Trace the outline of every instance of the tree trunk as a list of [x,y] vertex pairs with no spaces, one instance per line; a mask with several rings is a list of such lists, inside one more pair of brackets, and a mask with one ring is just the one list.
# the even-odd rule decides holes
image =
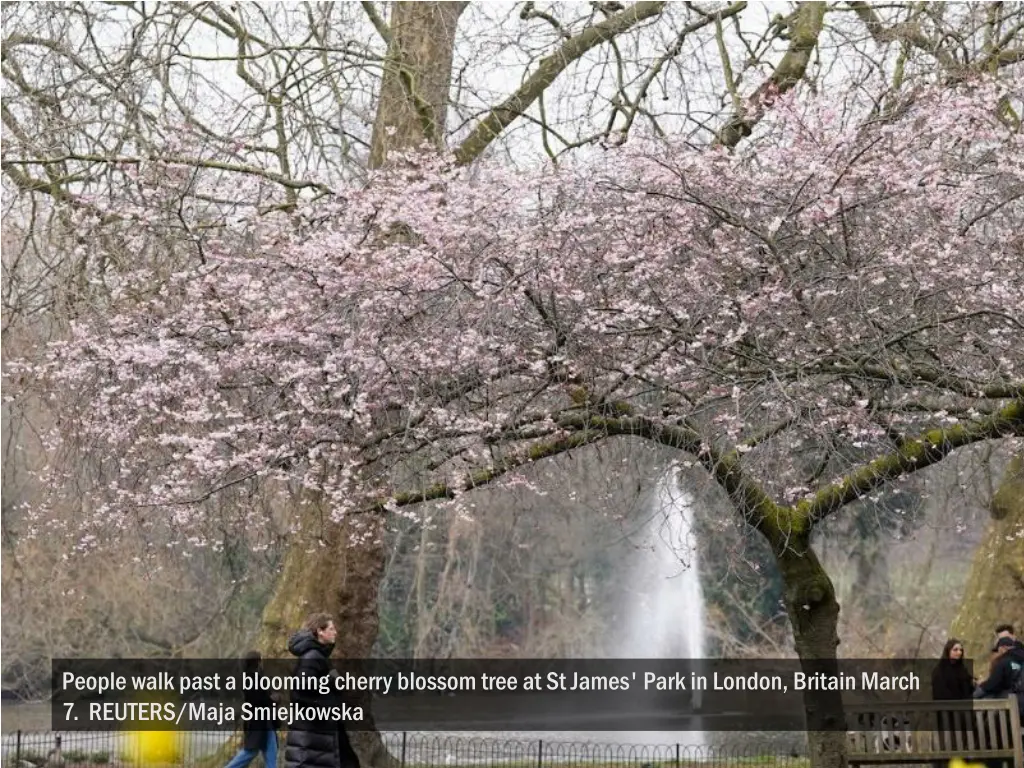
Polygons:
[[[795,645],[804,672],[810,674],[817,672],[837,674],[838,618],[840,609],[832,582],[809,543],[809,533],[791,538],[782,546],[775,549],[775,556],[785,584],[785,603],[794,635]],[[806,691],[803,696],[807,719],[809,754],[812,768],[846,768],[845,729],[835,725],[843,722],[842,700],[840,691]],[[823,730],[826,726],[834,730]]]
[[456,24],[467,2],[395,2],[393,6],[386,64],[371,143],[370,168],[382,166],[390,150],[416,149],[426,141],[435,150],[442,151],[448,104]]
[[[299,628],[310,613],[324,610],[334,617],[339,630],[333,657],[356,659],[371,658],[379,623],[377,597],[386,559],[383,544],[383,519],[361,520],[363,527],[357,529],[350,523],[326,523],[319,538],[302,534],[289,546],[274,594],[263,611],[259,646],[266,657],[288,658],[287,638]],[[387,768],[395,764],[377,732],[351,732],[349,736],[363,766]],[[349,703],[363,706],[369,713],[369,701],[360,699],[357,693]],[[329,518],[329,510],[317,508],[314,512],[322,519]]]
[[[321,541],[300,540],[290,546],[272,599],[264,610],[260,648],[271,657],[283,655],[288,635],[300,626],[304,617],[315,610],[333,614],[339,629],[334,655],[341,658],[371,658],[378,630],[378,591],[386,560],[382,519],[370,522],[371,530],[354,530],[351,523],[327,524]],[[465,3],[401,2],[393,4],[390,26],[378,18],[373,20],[389,45],[371,144],[370,167],[380,167],[390,149],[417,148],[425,139],[440,150],[444,134],[456,25]],[[394,763],[376,731],[350,734],[363,766],[386,766]],[[324,509],[320,519],[328,519],[330,510]]]
[[[275,593],[264,610],[259,646],[267,655],[278,657],[287,655],[287,638],[301,626],[306,616],[317,611],[326,611],[334,616],[339,630],[334,656],[340,658],[369,658],[378,633],[377,590],[383,571],[382,520],[372,521],[371,530],[353,531],[350,524],[328,524],[320,541],[304,536],[289,547]],[[355,540],[351,539],[354,532],[360,537]]]
[[1024,636],[1024,452],[1017,454],[1010,462],[991,504],[992,519],[988,532],[976,551],[958,615],[953,626],[953,635],[964,643],[965,655],[974,661],[975,674],[983,678],[987,671],[990,650],[994,641],[994,628],[1001,623],[1014,623],[1018,637]]

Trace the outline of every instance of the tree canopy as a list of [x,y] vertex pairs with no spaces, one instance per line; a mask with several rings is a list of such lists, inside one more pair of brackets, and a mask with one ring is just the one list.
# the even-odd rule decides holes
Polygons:
[[[74,435],[107,470],[98,479],[96,524],[126,520],[155,507],[170,509],[188,536],[200,542],[204,502],[220,490],[272,477],[326,492],[336,518],[458,494],[484,482],[513,482],[522,464],[615,434],[634,434],[686,450],[709,469],[751,523],[778,538],[807,529],[846,503],[973,441],[1024,432],[1024,385],[1020,347],[1023,165],[1019,124],[1013,117],[1019,83],[977,81],[915,93],[887,117],[867,110],[860,120],[840,119],[835,99],[782,97],[746,151],[638,140],[558,166],[518,170],[487,162],[467,169],[446,158],[412,154],[322,202],[246,222],[245,236],[208,239],[199,266],[167,275],[141,268],[113,281],[114,308],[78,318],[71,339],[53,344],[46,359],[26,368],[76,396],[62,413],[60,433]],[[161,223],[158,215],[138,219],[137,238]],[[806,454],[823,458],[817,471],[805,472]]]

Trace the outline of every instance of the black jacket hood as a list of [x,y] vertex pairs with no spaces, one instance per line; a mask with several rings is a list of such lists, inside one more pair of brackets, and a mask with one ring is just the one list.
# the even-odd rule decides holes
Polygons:
[[333,649],[333,645],[325,645],[317,640],[311,631],[307,629],[303,629],[296,632],[291,636],[288,642],[288,650],[294,655],[300,657],[312,650],[318,651],[328,658]]

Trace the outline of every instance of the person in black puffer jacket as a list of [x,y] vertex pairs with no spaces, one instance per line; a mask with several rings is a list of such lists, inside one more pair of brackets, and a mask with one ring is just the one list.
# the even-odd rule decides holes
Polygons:
[[[348,768],[347,764],[342,762],[339,741],[339,725],[330,721],[316,720],[294,721],[288,731],[285,750],[285,768]],[[295,674],[304,677],[329,678],[331,673],[329,658],[337,638],[337,630],[329,614],[319,613],[308,617],[303,629],[291,636],[287,649],[298,658]],[[297,690],[292,692],[292,701],[304,706],[325,707],[335,705],[338,699],[331,685],[331,692],[324,694],[317,690]]]

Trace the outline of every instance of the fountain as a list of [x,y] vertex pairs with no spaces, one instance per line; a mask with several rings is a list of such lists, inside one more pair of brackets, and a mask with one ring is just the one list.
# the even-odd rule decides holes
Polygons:
[[[624,600],[626,611],[624,618],[625,636],[620,639],[618,657],[629,658],[703,659],[704,655],[705,606],[699,575],[697,545],[693,532],[693,515],[692,498],[680,489],[678,482],[678,468],[672,464],[659,480],[650,503],[648,520],[635,542],[638,549],[638,561],[630,574]],[[651,743],[673,743],[682,739],[679,733],[638,733],[629,735]],[[704,741],[702,732],[689,732],[684,738],[691,747],[703,746]],[[695,692],[690,700],[695,709],[700,707],[700,692]]]

